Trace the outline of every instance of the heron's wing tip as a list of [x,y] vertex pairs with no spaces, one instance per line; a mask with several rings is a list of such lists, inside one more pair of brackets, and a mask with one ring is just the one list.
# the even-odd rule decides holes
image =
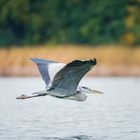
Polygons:
[[96,58],[93,58],[93,61],[96,66],[97,62]]
[[30,58],[32,61],[38,64],[47,64],[49,62],[47,60],[40,58]]
[[36,60],[39,58],[31,58],[29,59],[36,63]]

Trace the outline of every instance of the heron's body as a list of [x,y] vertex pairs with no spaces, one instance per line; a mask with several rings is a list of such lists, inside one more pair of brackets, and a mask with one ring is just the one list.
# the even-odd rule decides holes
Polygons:
[[90,88],[81,86],[78,86],[80,81],[85,74],[97,63],[95,58],[90,60],[75,60],[67,64],[60,63],[53,61],[36,58],[32,58],[32,61],[36,63],[38,67],[40,73],[46,85],[46,90],[34,93],[33,94],[35,95],[29,96],[23,95],[19,97],[16,98],[19,99],[25,99],[35,97],[43,96],[48,95],[59,98],[64,99],[81,101],[85,101],[87,97],[85,93],[103,93],[95,90],[91,90]]

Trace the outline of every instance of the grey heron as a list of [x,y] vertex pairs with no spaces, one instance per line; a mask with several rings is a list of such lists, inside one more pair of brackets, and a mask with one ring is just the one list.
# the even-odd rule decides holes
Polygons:
[[92,69],[97,63],[96,59],[84,60],[75,60],[67,64],[61,63],[54,61],[46,60],[38,58],[31,58],[31,60],[37,64],[39,72],[40,72],[41,76],[44,81],[46,85],[46,89],[45,90],[33,93],[31,96],[22,95],[16,98],[19,99],[26,99],[36,97],[44,96],[48,95],[59,98],[64,99],[80,101],[85,101],[87,97],[85,93],[95,93],[102,94],[102,92],[95,90],[89,88],[84,86],[78,86],[80,81],[86,73]]

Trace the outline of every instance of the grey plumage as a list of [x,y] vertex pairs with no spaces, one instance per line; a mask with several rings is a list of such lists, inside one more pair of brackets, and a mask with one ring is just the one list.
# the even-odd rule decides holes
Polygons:
[[73,94],[77,92],[77,87],[80,81],[85,74],[95,65],[96,65],[96,59],[92,59],[94,60],[90,60],[84,61],[78,60],[72,61],[72,62],[67,64],[66,66],[56,73],[56,74],[54,78],[52,84],[52,88],[51,86],[52,90],[54,88],[58,90],[59,89],[67,90],[67,96],[73,95]]
[[[49,89],[51,85],[52,80],[51,76],[49,72],[49,65],[53,64],[57,64],[61,66],[63,66],[59,68],[61,69],[64,65],[64,64],[56,62],[57,61],[46,60],[38,58],[31,58],[31,60],[37,64],[39,72],[40,72],[41,76],[44,81],[46,85],[46,89]],[[55,74],[59,69],[55,71],[54,76]]]
[[[92,68],[97,64],[97,62],[95,58],[94,59],[86,60],[75,60],[71,62],[66,65],[62,63],[59,63],[54,61],[46,60],[38,58],[32,58],[32,61],[36,63],[38,67],[40,73],[42,77],[46,84],[47,88],[45,91],[36,92],[35,95],[29,96],[24,95],[16,98],[19,99],[23,99],[41,96],[50,95],[55,97],[68,99],[71,100],[83,101],[86,100],[87,96],[83,93],[103,93],[96,90],[91,90],[90,88],[82,86],[78,87],[80,81],[85,74]],[[49,66],[57,66],[57,69],[55,70],[55,74],[53,74],[53,77],[50,73],[51,71],[50,69],[51,67]],[[54,70],[53,68],[52,70]]]

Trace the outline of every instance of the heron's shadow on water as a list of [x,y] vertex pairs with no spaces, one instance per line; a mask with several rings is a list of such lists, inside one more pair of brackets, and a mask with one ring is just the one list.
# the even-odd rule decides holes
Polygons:
[[82,135],[77,135],[77,136],[63,137],[43,137],[44,140],[93,140],[93,137],[92,136]]

